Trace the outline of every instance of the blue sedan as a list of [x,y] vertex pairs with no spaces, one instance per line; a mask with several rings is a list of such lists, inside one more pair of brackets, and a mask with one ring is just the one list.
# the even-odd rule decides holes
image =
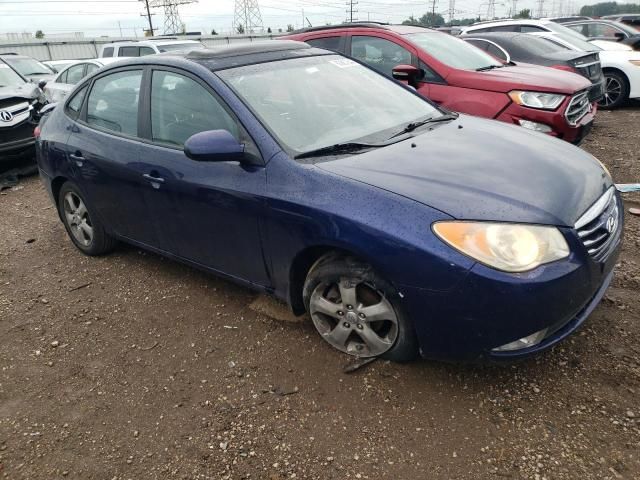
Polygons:
[[299,42],[274,41],[226,48],[136,58],[107,66],[81,82],[64,102],[47,115],[36,133],[39,170],[72,242],[86,255],[105,255],[123,241],[164,255],[286,300],[296,314],[308,313],[321,337],[338,350],[359,357],[381,357],[403,362],[416,357],[468,360],[520,358],[555,345],[581,325],[600,300],[610,282],[621,244],[623,208],[610,176],[596,158],[564,142],[506,124],[443,111],[411,90],[352,60]]

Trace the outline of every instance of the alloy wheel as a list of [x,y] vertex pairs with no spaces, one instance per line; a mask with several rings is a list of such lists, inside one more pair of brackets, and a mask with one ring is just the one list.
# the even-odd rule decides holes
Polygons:
[[67,224],[75,240],[80,244],[86,247],[90,246],[93,240],[94,234],[93,227],[86,206],[83,201],[76,193],[69,191],[64,195],[64,213]]
[[398,336],[398,320],[393,307],[386,297],[370,285],[360,281],[342,277],[337,283],[320,283],[314,290],[310,298],[309,311],[315,327],[324,339],[335,348],[348,354],[363,357],[370,357],[382,355],[392,348]]
[[609,106],[617,102],[621,95],[623,90],[623,87],[620,82],[616,78],[612,77],[606,77],[605,91],[603,99],[604,106]]

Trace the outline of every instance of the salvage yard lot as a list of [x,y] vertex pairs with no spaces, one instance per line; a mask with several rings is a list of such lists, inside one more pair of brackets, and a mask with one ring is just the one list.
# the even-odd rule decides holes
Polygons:
[[[348,360],[319,338],[309,319],[284,316],[280,307],[248,290],[127,245],[104,258],[86,258],[71,245],[38,178],[30,178],[0,197],[0,477],[15,479],[79,478],[84,479],[198,478],[263,479],[432,479],[523,478],[638,479],[640,470],[640,218],[627,215],[624,248],[611,289],[584,328],[556,349],[535,359],[509,366],[470,366],[421,361],[402,365],[379,361],[348,375],[342,371]],[[598,113],[594,130],[583,146],[606,164],[618,183],[640,181],[640,105],[617,111]],[[640,194],[628,194],[625,207],[640,206]]]

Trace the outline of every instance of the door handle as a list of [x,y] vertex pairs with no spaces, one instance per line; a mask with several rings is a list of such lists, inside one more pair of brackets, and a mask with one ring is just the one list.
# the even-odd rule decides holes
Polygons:
[[156,177],[152,175],[148,174],[143,174],[143,178],[144,178],[149,181],[154,189],[159,189],[161,183],[162,185],[165,181],[165,179],[161,177]]
[[70,159],[74,160],[78,167],[82,167],[86,159],[84,158],[80,152],[75,152],[75,154],[69,154]]

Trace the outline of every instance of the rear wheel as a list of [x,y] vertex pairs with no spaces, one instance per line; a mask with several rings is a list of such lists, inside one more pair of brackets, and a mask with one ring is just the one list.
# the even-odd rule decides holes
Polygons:
[[58,202],[58,207],[61,218],[69,236],[76,247],[84,253],[91,256],[104,254],[110,252],[115,248],[117,241],[106,233],[103,226],[97,217],[88,206],[83,196],[75,184],[67,182],[62,185],[59,193]]
[[308,273],[303,292],[306,307],[317,330],[325,341],[335,348],[347,354],[359,357],[380,357],[396,361],[408,361],[416,357],[418,349],[416,336],[412,324],[400,306],[400,298],[395,288],[375,273],[371,267],[350,257],[330,255],[318,260]]
[[599,107],[603,109],[613,109],[619,107],[627,100],[629,93],[629,87],[626,78],[621,73],[613,71],[604,71],[605,81],[605,92],[603,97],[599,103]]

